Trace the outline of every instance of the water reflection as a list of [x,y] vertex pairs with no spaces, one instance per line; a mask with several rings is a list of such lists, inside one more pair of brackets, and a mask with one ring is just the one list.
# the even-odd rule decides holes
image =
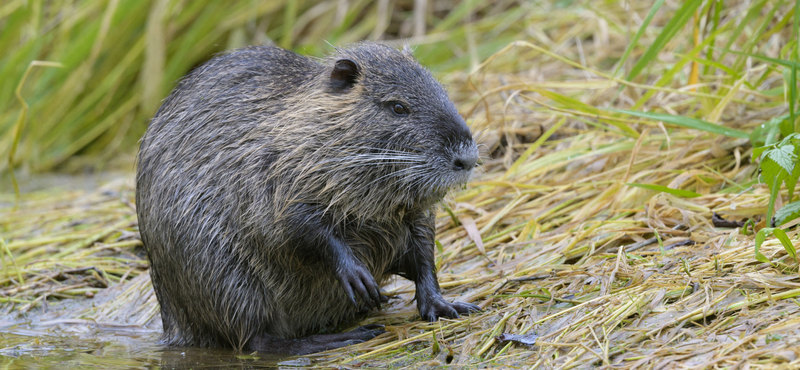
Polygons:
[[137,334],[100,334],[92,336],[76,336],[72,334],[59,333],[54,330],[42,331],[17,328],[0,329],[0,369],[150,369],[156,367],[164,369],[206,369],[210,368],[251,369],[263,369],[276,368],[280,359],[269,355],[240,353],[228,349],[182,348],[167,347],[157,344],[159,333]]

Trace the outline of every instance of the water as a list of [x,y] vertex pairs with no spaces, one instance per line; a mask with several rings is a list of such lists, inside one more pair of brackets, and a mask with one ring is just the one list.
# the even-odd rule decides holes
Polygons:
[[[144,274],[125,283],[100,291],[93,299],[83,298],[68,299],[52,302],[23,313],[13,309],[4,309],[8,314],[0,317],[0,369],[207,369],[211,368],[256,369],[283,367],[294,364],[311,364],[308,359],[295,359],[256,353],[242,353],[229,349],[187,348],[165,346],[160,344],[161,322],[148,274]],[[118,307],[115,311],[108,307]]]
[[96,333],[95,335],[79,336],[53,331],[45,332],[32,330],[4,329],[0,334],[0,369],[150,369],[154,368],[171,369],[212,369],[228,368],[237,369],[261,369],[277,367],[279,359],[261,354],[242,354],[228,349],[186,348],[171,348],[157,344],[158,334],[115,333],[111,336],[107,333]]

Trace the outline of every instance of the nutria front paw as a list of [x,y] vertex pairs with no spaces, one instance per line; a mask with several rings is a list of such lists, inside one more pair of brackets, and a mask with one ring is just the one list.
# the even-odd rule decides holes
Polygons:
[[359,263],[352,263],[341,266],[336,272],[337,278],[342,285],[348,298],[350,299],[354,306],[358,307],[354,292],[357,292],[359,296],[366,304],[370,308],[375,307],[380,309],[382,300],[379,287],[375,279],[363,264]]
[[458,318],[460,314],[468,314],[474,312],[479,312],[482,310],[477,306],[471,303],[459,302],[455,302],[451,303],[446,301],[440,296],[435,298],[418,301],[418,307],[421,317],[425,320],[432,322],[436,321],[439,317]]

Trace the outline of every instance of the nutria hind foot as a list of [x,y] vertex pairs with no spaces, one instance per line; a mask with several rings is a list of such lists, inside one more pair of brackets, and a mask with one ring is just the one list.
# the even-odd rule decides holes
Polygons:
[[419,302],[418,305],[418,309],[422,318],[433,323],[441,317],[456,319],[460,317],[460,315],[468,315],[472,313],[481,312],[481,308],[476,305],[469,303],[456,301],[451,303],[445,300],[441,297],[437,297],[437,298]]
[[279,354],[298,355],[304,355],[338,348],[364,342],[386,332],[383,325],[375,324],[360,327],[348,332],[332,334],[328,334],[314,335],[302,338],[294,339],[286,339],[264,334],[251,339],[248,345],[250,350]]
[[416,297],[418,310],[422,319],[432,322],[436,321],[442,317],[453,319],[457,319],[462,315],[468,315],[472,313],[481,312],[480,307],[471,303],[461,302],[450,302],[444,299],[440,292],[435,276],[429,276],[426,278],[422,278],[417,284],[417,290]]

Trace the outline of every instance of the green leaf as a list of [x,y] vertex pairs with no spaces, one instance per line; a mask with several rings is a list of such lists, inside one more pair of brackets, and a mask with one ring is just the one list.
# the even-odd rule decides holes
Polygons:
[[779,228],[773,229],[773,233],[778,239],[781,243],[789,255],[794,259],[796,259],[796,252],[794,247],[792,243],[787,235],[785,231]]
[[794,145],[790,144],[784,144],[779,147],[773,150],[767,151],[767,156],[771,159],[775,161],[778,165],[788,173],[791,173],[794,167],[793,159],[794,151]]
[[786,184],[788,192],[788,198],[790,202],[793,198],[794,194],[794,190],[798,180],[800,177],[800,167],[797,163],[798,156],[800,156],[800,142],[794,145],[793,159],[794,167],[787,179]]
[[748,219],[741,230],[741,234],[749,236],[750,234],[751,236],[751,230],[755,230],[755,223],[752,219]]
[[767,150],[772,148],[770,147],[772,146],[764,146],[762,147],[756,147],[753,149],[752,158],[753,159],[760,158],[762,153]]
[[652,184],[627,183],[626,185],[636,187],[652,190],[659,192],[663,192],[671,194],[676,196],[690,198],[694,198],[702,195],[688,190],[678,189],[673,189],[665,186]]
[[457,217],[453,211],[448,205],[443,202],[439,201],[440,204],[445,210],[449,215],[453,221],[455,226],[457,227],[461,225],[461,224]]
[[443,246],[440,241],[436,240],[435,239],[435,244],[437,248],[437,252],[438,250],[439,254],[442,254],[443,252]]
[[779,226],[800,217],[800,201],[796,201],[788,204],[776,211],[773,220],[774,226]]
[[743,131],[715,124],[695,118],[659,113],[634,111],[621,109],[612,109],[610,110],[630,115],[659,121],[685,127],[736,138],[750,138],[749,134]]
[[763,243],[766,239],[766,234],[773,230],[770,228],[765,228],[760,230],[759,230],[755,237],[755,259],[761,262],[771,264],[768,258],[761,253],[760,249]]
[[762,172],[761,173],[764,180],[767,184],[771,186],[773,184],[782,182],[788,174],[780,165],[767,155],[762,161],[760,167]]
[[780,185],[791,175],[787,171],[767,154],[767,156],[761,162],[760,168],[761,168],[764,181],[770,190],[770,198],[767,213],[767,220],[771,220],[773,215],[775,201],[779,195]]

